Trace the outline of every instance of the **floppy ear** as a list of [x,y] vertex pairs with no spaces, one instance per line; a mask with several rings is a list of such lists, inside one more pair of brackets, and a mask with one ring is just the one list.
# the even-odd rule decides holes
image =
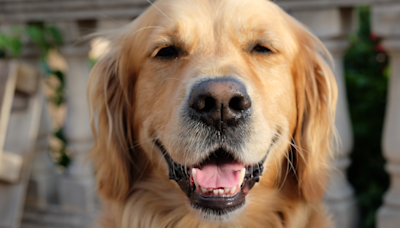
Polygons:
[[128,62],[129,50],[115,47],[112,51],[96,63],[90,74],[88,89],[88,96],[91,114],[91,124],[94,137],[94,145],[91,152],[91,158],[94,162],[99,193],[106,199],[123,200],[132,190],[134,184],[141,178],[145,172],[146,156],[138,149],[134,147],[134,107],[133,102],[134,98],[135,76]]
[[295,82],[297,105],[297,124],[294,136],[296,148],[292,148],[294,152],[297,149],[296,158],[299,185],[303,197],[308,201],[314,202],[320,200],[323,195],[328,179],[328,171],[330,164],[335,129],[334,124],[334,119],[337,96],[337,90],[335,78],[329,66],[325,61],[323,57],[330,58],[330,55],[322,43],[314,36],[307,31],[294,19],[290,18],[290,23],[293,28],[299,49],[295,55],[292,70]]

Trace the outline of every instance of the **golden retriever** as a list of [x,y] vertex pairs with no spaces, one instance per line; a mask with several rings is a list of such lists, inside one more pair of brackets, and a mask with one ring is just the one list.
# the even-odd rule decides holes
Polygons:
[[334,116],[337,91],[334,76],[325,60],[330,56],[319,40],[272,2],[265,0],[159,0],[129,25],[108,33],[112,42],[111,49],[94,67],[91,73],[88,90],[95,141],[91,154],[95,166],[99,193],[104,203],[98,227],[110,228],[167,227],[219,227],[320,228],[331,227],[329,217],[320,201],[326,185],[334,130]]

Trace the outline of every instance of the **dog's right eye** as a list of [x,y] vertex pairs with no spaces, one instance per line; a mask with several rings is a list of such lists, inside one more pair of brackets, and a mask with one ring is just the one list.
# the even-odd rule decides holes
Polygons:
[[271,49],[268,48],[264,46],[258,45],[256,45],[253,49],[252,51],[255,52],[263,54],[268,54],[272,53]]
[[170,47],[165,47],[159,50],[158,52],[155,56],[155,57],[166,58],[173,58],[178,57],[179,52],[178,52],[177,48],[173,46],[168,46]]

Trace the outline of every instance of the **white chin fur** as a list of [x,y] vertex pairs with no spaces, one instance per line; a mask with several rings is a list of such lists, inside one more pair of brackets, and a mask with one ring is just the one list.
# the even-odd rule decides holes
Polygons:
[[226,212],[220,215],[215,213],[214,211],[206,209],[196,209],[192,207],[191,208],[194,212],[196,214],[202,219],[209,222],[229,222],[233,221],[239,217],[244,211],[247,206],[247,203],[246,203],[239,208],[238,208],[232,211]]

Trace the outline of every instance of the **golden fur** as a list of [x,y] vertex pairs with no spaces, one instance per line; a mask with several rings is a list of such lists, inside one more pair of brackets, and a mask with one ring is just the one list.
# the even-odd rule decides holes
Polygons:
[[[333,123],[337,92],[334,77],[324,58],[329,55],[321,42],[307,31],[296,21],[274,4],[265,0],[159,0],[129,25],[108,33],[112,43],[111,51],[96,63],[91,73],[88,94],[93,116],[92,126],[95,137],[95,144],[90,154],[95,166],[99,193],[105,203],[98,227],[110,228],[167,227],[227,227],[318,228],[331,227],[329,219],[320,201],[326,186],[333,132]],[[245,207],[226,220],[203,220],[189,204],[187,197],[174,181],[168,179],[168,166],[155,143],[156,139],[162,141],[170,156],[181,164],[192,164],[207,156],[202,152],[201,138],[194,136],[182,122],[179,114],[188,95],[188,91],[195,82],[209,75],[216,77],[234,75],[244,83],[252,100],[253,113],[248,142],[241,147],[240,160],[251,165],[261,160],[273,137],[273,129],[278,129],[279,139],[273,144],[269,155],[264,164],[265,169],[260,181],[248,194]],[[171,44],[179,46],[182,52],[176,59],[168,61],[160,60],[154,57],[160,49]],[[264,55],[248,51],[248,45],[264,42],[273,53]]]

